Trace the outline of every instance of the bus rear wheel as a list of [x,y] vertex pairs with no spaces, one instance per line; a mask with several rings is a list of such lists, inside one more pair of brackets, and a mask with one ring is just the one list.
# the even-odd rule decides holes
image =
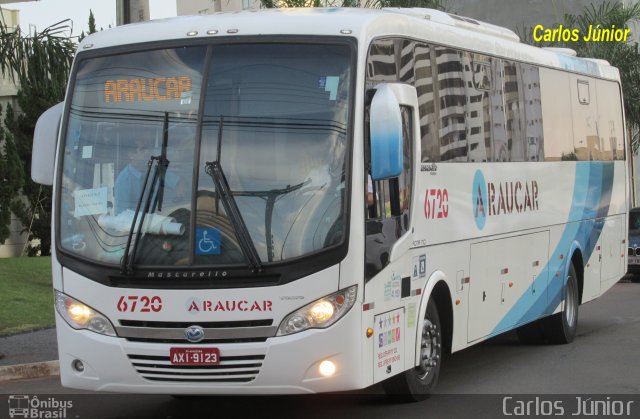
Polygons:
[[565,285],[563,310],[561,312],[544,319],[544,327],[545,335],[549,343],[556,344],[567,344],[572,342],[576,335],[578,319],[578,310],[580,301],[577,279],[577,274],[573,264],[571,263]]
[[429,300],[426,311],[421,334],[421,344],[419,365],[384,381],[383,387],[388,396],[399,401],[421,401],[426,399],[436,387],[438,380],[442,362],[442,339],[441,326],[437,308],[434,300]]
[[519,327],[516,331],[519,339],[521,343],[532,345],[548,343],[555,344],[566,344],[572,342],[576,334],[578,318],[579,296],[579,289],[577,283],[577,275],[573,263],[570,266],[564,290],[564,304],[561,312],[551,316],[537,320],[533,322]]

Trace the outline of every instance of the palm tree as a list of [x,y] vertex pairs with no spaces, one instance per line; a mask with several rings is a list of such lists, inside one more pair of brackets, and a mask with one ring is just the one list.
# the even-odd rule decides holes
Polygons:
[[[29,241],[36,238],[40,240],[41,245],[29,250],[30,254],[50,255],[51,238],[50,234],[51,198],[51,188],[36,184],[30,179],[31,165],[31,151],[35,124],[38,118],[46,109],[63,100],[76,45],[68,34],[70,30],[70,21],[66,20],[49,27],[41,32],[26,37],[19,29],[11,30],[0,21],[0,69],[5,77],[11,78],[18,86],[17,102],[20,110],[13,118],[13,111],[7,109],[9,117],[5,118],[5,125],[11,136],[4,136],[13,140],[18,155],[22,163],[22,185],[19,196],[5,196],[0,205],[5,208],[9,207],[26,228]],[[0,166],[8,167],[10,160],[16,154],[7,150],[0,157],[4,161]],[[5,237],[0,237],[0,241],[4,241]]]

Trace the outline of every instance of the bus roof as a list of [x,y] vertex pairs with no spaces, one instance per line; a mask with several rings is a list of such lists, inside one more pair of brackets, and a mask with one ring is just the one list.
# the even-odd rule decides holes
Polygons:
[[78,51],[160,41],[267,35],[286,35],[341,36],[357,38],[361,45],[367,45],[371,39],[384,36],[404,36],[429,42],[496,56],[615,80],[619,80],[619,71],[604,60],[586,59],[573,56],[569,50],[540,48],[521,43],[518,36],[509,29],[432,9],[411,8],[362,9],[358,8],[301,8],[297,9],[270,9],[223,12],[207,15],[185,16],[126,25],[93,34],[81,41]]

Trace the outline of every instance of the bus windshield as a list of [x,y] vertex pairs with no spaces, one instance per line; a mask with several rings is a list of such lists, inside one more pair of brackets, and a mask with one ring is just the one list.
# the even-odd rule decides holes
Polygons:
[[[121,265],[126,250],[137,266],[194,265],[242,265],[279,262],[327,249],[341,243],[346,234],[347,130],[350,106],[351,72],[351,48],[345,45],[258,43],[184,47],[150,50],[89,58],[78,63],[67,118],[59,203],[60,247],[66,252],[104,264]],[[218,183],[212,171],[218,168]],[[222,178],[226,187],[218,187]]]

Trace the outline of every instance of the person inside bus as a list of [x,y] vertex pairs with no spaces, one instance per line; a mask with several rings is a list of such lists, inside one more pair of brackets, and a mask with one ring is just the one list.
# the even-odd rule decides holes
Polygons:
[[[141,197],[145,177],[151,157],[160,155],[159,146],[154,131],[149,132],[138,132],[132,135],[130,144],[124,147],[126,158],[123,162],[123,166],[115,180],[114,189],[114,215],[133,220],[133,216]],[[165,187],[162,211],[157,214],[172,218],[174,223],[181,224],[188,231],[190,216],[190,200],[187,192],[189,188],[184,176],[176,175],[176,169],[180,168],[179,144],[172,140],[173,136],[170,140],[170,158],[171,162],[165,176]],[[189,252],[188,234],[154,234],[144,235],[138,253],[138,258],[148,264],[174,265],[187,263]],[[152,185],[154,172],[158,163],[154,161],[147,181],[146,192],[141,201],[141,211],[143,211],[147,194]],[[156,194],[159,187],[159,179],[155,188]]]
[[367,212],[368,218],[376,218],[377,216],[376,202],[378,201],[378,193],[374,190],[374,186],[371,175],[370,173],[367,173],[367,193],[366,198]]
[[373,185],[372,179],[370,174],[368,174],[367,177],[367,205],[368,207],[372,207],[375,203]]
[[[120,172],[116,178],[114,188],[115,205],[114,210],[115,216],[128,209],[134,211],[140,199],[148,163],[155,150],[153,139],[146,139],[142,136],[136,138],[127,149],[128,162]],[[169,170],[166,174],[165,179],[165,187],[175,191],[175,195],[177,199],[185,196],[185,190],[184,183],[181,178]],[[147,189],[151,187],[154,169],[152,168],[147,185]]]

